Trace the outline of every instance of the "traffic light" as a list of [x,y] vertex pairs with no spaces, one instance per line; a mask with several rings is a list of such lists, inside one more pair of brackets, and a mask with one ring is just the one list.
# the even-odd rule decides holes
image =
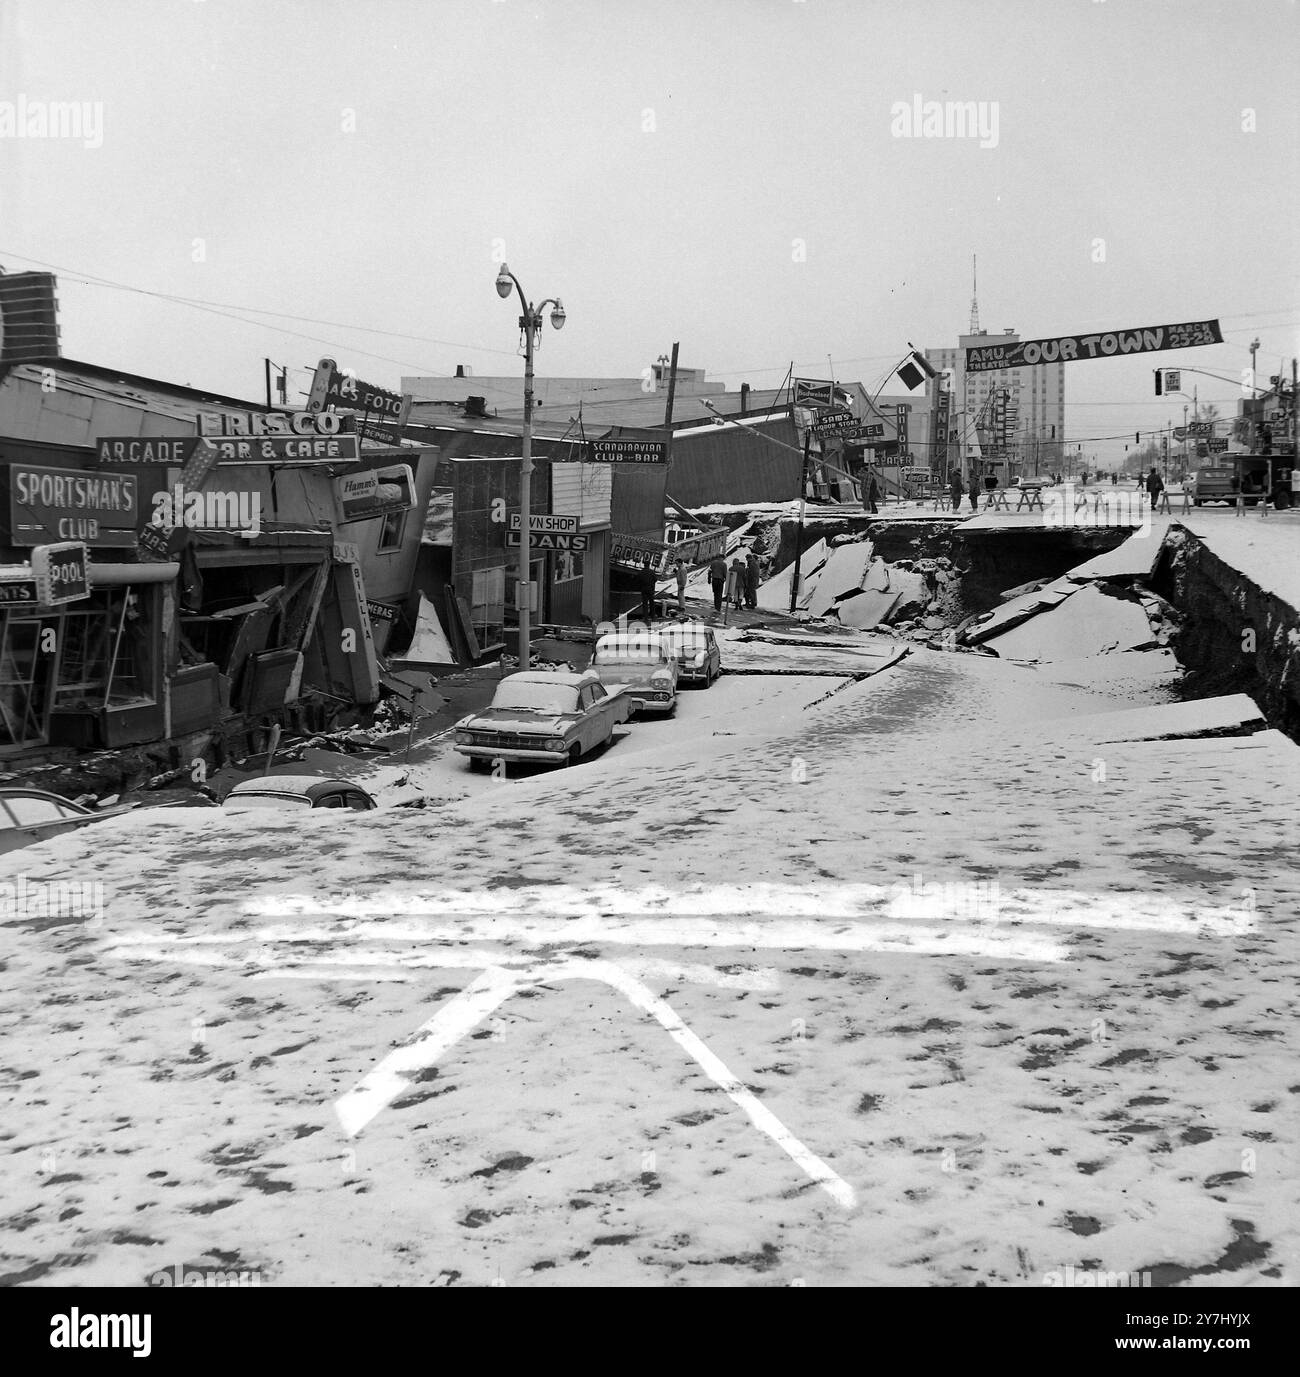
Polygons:
[[1155,396],[1161,396],[1163,392],[1163,371],[1158,368],[1155,372]]

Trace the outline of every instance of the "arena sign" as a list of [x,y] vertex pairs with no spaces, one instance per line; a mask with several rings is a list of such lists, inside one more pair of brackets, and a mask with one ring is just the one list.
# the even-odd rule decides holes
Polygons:
[[1087,359],[1096,359],[1222,343],[1223,338],[1218,319],[1061,337],[969,347],[966,351],[965,372],[972,373]]

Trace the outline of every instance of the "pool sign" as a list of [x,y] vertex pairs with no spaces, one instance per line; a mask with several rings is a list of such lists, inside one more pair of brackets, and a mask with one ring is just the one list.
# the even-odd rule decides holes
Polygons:
[[63,543],[36,547],[32,550],[30,562],[40,602],[48,607],[84,600],[90,595],[87,546],[80,542]]

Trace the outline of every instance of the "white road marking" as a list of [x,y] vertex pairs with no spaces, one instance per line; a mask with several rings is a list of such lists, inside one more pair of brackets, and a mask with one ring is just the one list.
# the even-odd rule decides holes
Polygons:
[[[308,952],[294,952],[294,946],[353,941],[412,942],[424,965],[517,964],[539,951],[596,945],[772,951],[884,952],[982,957],[1031,962],[1060,962],[1069,956],[1069,947],[1058,937],[1020,926],[958,922],[929,926],[907,921],[843,922],[810,918],[744,922],[703,919],[537,918],[505,916],[375,922],[340,921],[336,926],[270,926],[251,933],[225,933],[163,939],[155,932],[123,933],[109,941],[125,957],[135,945],[150,954],[144,959],[166,959],[164,940],[178,947],[193,944],[236,945],[243,943],[277,944],[275,958],[297,964],[315,958]],[[432,952],[429,945],[464,942],[504,944],[486,962],[458,959],[455,946]],[[268,952],[251,954],[249,959],[270,959]]]
[[341,1125],[352,1138],[413,1083],[405,1073],[426,1069],[514,993],[564,980],[591,979],[618,989],[636,1007],[652,1016],[723,1092],[812,1179],[844,1209],[852,1209],[857,1199],[852,1188],[793,1134],[685,1024],[669,1004],[628,971],[609,961],[582,959],[540,963],[522,972],[490,967],[466,989],[443,1005],[418,1031],[413,1041],[390,1053],[350,1091],[335,1103]]
[[499,967],[489,967],[456,996],[442,1004],[430,1019],[420,1027],[413,1041],[391,1052],[351,1091],[336,1101],[335,1108],[344,1131],[352,1138],[412,1083],[402,1072],[421,1070],[432,1065],[441,1055],[520,988],[518,976]]

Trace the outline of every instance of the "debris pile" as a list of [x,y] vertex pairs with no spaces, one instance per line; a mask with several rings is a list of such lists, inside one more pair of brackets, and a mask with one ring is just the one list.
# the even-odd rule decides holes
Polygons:
[[[846,539],[839,537],[829,543],[823,539],[805,551],[800,562],[798,593],[795,610],[812,619],[831,619],[850,629],[869,630],[886,625],[917,640],[927,639],[933,632],[951,624],[953,610],[958,604],[958,587],[951,561],[945,557],[897,560],[891,563],[876,555],[870,538]],[[759,608],[788,613],[795,566],[786,566],[761,586],[758,597]]]

